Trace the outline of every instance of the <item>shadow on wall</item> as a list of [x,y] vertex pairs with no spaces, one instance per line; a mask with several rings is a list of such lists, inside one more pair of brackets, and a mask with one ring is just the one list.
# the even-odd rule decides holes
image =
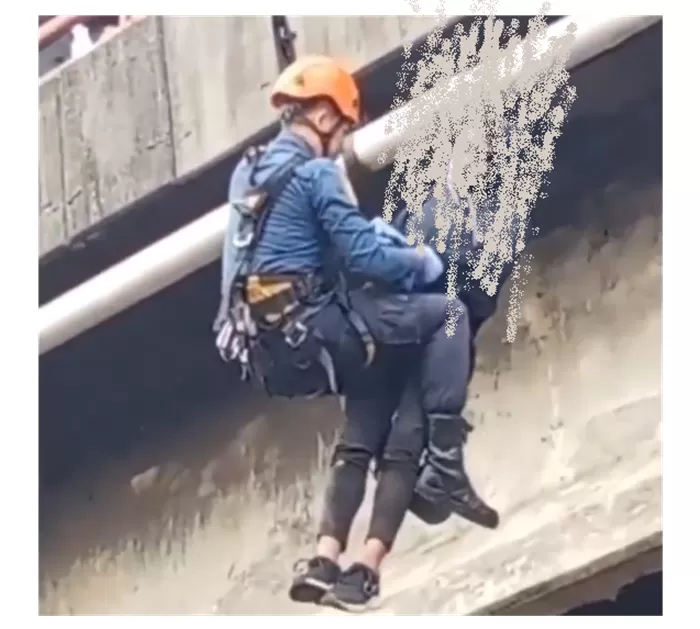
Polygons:
[[[204,518],[211,500],[231,483],[244,483],[251,473],[270,480],[270,491],[307,471],[315,434],[330,442],[340,417],[337,400],[316,402],[269,400],[241,381],[236,370],[221,364],[210,337],[210,316],[215,312],[218,267],[211,266],[154,300],[149,301],[46,357],[40,365],[40,475],[43,493],[40,504],[40,529],[51,528],[54,510],[67,511],[87,500],[98,510],[101,503],[129,503],[129,521],[110,521],[113,531],[101,530],[98,537],[108,544],[132,535],[142,541],[161,534],[158,525],[146,532],[138,523],[159,522],[171,527],[171,516],[184,524],[196,515]],[[100,486],[115,487],[119,494],[102,495],[98,487],[90,488],[92,478],[99,478]],[[80,495],[68,490],[73,483],[85,488]],[[268,417],[283,418],[285,423],[268,421]],[[275,454],[284,449],[284,459]],[[164,452],[168,460],[156,458]]]

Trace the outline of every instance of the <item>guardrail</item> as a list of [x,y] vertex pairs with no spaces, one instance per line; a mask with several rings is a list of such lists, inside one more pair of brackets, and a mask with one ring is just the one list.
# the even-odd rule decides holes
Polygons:
[[119,28],[123,27],[144,16],[49,16],[47,20],[40,21],[39,30],[39,50],[42,50],[54,43],[64,36],[71,32],[74,27],[80,24],[88,26],[97,22],[101,22]]
[[[71,32],[74,27],[81,24],[87,27],[97,22],[104,22],[107,26],[111,25],[118,29],[123,27],[143,17],[144,16],[40,16],[39,31],[39,51],[43,50]],[[277,60],[281,71],[296,59],[295,42],[296,34],[290,27],[287,16],[281,15],[271,16]],[[110,23],[109,18],[115,18]]]

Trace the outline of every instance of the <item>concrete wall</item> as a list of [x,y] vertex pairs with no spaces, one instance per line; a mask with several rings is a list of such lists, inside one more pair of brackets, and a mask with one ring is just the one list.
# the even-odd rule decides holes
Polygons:
[[39,115],[39,203],[40,225],[40,255],[65,242],[68,238],[66,219],[63,168],[63,152],[61,144],[60,82],[55,74],[41,82],[39,93],[40,100]]
[[[564,226],[531,247],[534,269],[524,289],[522,315],[515,345],[504,343],[508,288],[504,293],[497,316],[487,324],[479,338],[477,364],[468,413],[476,429],[467,448],[470,471],[479,490],[501,510],[503,525],[494,533],[453,520],[431,529],[408,517],[386,569],[382,603],[386,614],[480,613],[543,588],[555,589],[593,571],[593,566],[658,546],[661,526],[661,307],[661,185],[657,178],[637,190],[624,180],[591,192],[576,205],[591,224]],[[151,382],[151,413],[171,429],[131,447],[128,456],[105,460],[41,497],[42,613],[105,614],[309,614],[314,610],[289,603],[285,593],[294,560],[310,554],[326,468],[318,463],[318,438],[327,439],[342,420],[335,401],[270,400],[232,381],[229,398],[216,407],[192,412],[188,422],[177,422],[160,391],[171,391],[171,402],[187,407],[192,384],[171,381],[159,391]],[[82,399],[82,410],[67,414],[89,416],[107,441],[123,422],[149,422],[136,411],[133,373],[158,333],[144,323],[137,347],[114,328],[112,343],[121,335],[120,349],[103,344],[95,354],[110,356],[111,387],[123,400],[117,413],[108,402]],[[351,545],[356,551],[367,526],[370,491]],[[196,301],[192,292],[180,295],[179,316]],[[93,391],[92,376],[83,369],[74,382]],[[190,318],[177,339],[196,336],[196,327]],[[180,361],[196,364],[192,354],[177,344]],[[274,484],[280,493],[267,503],[265,489]],[[253,470],[258,483],[247,480]],[[161,324],[168,318],[163,305]]]
[[[574,76],[580,95],[557,147],[557,160],[550,187],[532,217],[540,236],[530,247],[533,267],[523,288],[519,334],[513,346],[503,342],[508,291],[504,291],[498,315],[481,331],[468,413],[476,428],[468,447],[468,462],[478,488],[501,510],[504,524],[496,534],[452,521],[428,530],[409,517],[385,572],[384,605],[390,613],[462,613],[495,609],[547,591],[618,560],[660,543],[661,515],[661,167],[662,111],[660,37],[657,31],[654,56],[635,55],[633,46],[588,65]],[[40,503],[42,610],[47,613],[310,613],[308,608],[290,605],[284,596],[293,559],[307,554],[315,532],[315,517],[326,469],[318,460],[318,439],[328,439],[343,419],[334,401],[269,401],[232,376],[212,350],[209,324],[216,302],[219,268],[211,265],[40,359],[40,468],[43,482]],[[359,195],[367,207],[379,207],[389,173],[377,173]],[[635,56],[645,60],[643,74],[633,72]],[[367,504],[355,540],[364,533]],[[266,503],[270,484],[280,492]]]
[[[155,17],[135,24],[83,57],[42,80],[40,87],[40,256],[69,242],[89,228],[177,178],[186,177],[275,120],[267,103],[268,89],[278,74],[270,17]],[[299,53],[313,52],[340,55],[361,66],[430,30],[436,21],[431,17],[388,16],[384,17],[291,17]]]

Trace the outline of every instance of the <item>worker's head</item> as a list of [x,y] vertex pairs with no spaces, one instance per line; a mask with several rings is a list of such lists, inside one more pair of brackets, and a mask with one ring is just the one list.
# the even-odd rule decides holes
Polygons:
[[311,56],[298,60],[285,69],[278,79],[273,88],[271,99],[273,106],[281,111],[283,123],[296,129],[309,140],[320,155],[334,157],[340,153],[344,139],[360,121],[360,95],[358,87],[352,75],[337,62],[327,57]]

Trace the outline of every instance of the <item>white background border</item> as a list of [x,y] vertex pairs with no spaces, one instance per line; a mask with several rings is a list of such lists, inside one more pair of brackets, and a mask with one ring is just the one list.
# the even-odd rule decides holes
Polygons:
[[[4,375],[0,393],[3,407],[0,419],[4,428],[0,443],[1,538],[0,623],[9,627],[38,614],[37,544],[38,502],[37,304],[38,208],[37,165],[38,161],[37,88],[37,14],[23,14],[29,3],[9,2],[5,8],[5,31],[0,41],[0,62],[2,66],[2,94],[0,101],[2,128],[2,243],[0,247],[1,327],[0,362]],[[698,134],[700,110],[692,93],[698,92],[698,53],[691,45],[697,43],[697,5],[688,1],[683,12],[671,10],[669,3],[642,1],[551,2],[550,14],[661,14],[666,7],[664,18],[664,352],[664,415],[669,421],[664,432],[665,444],[665,549],[664,614],[692,623],[696,594],[698,551],[698,533],[690,530],[690,508],[699,504],[700,413],[695,395],[700,389],[700,348],[694,326],[699,316],[693,262],[699,249],[700,224]],[[335,15],[413,14],[408,0],[356,0],[351,3],[318,2],[314,0],[260,0],[254,3],[232,2],[225,7],[249,14]],[[122,13],[159,14],[182,5],[181,14],[191,14],[192,3],[144,1],[120,3]],[[541,6],[538,2],[504,0],[495,4],[497,14],[535,14]],[[95,3],[61,2],[65,13],[86,13]],[[448,14],[465,14],[472,3],[445,1]],[[439,0],[419,0],[422,15],[434,13]],[[222,10],[224,3],[199,1],[196,8]],[[391,621],[365,616],[364,624]],[[58,7],[53,4],[36,11],[45,14]],[[482,623],[483,619],[473,618],[455,622]],[[171,627],[187,621],[168,620]],[[494,618],[491,623],[509,622],[504,618]],[[104,619],[105,625],[122,621]],[[289,618],[290,625],[302,618]]]

